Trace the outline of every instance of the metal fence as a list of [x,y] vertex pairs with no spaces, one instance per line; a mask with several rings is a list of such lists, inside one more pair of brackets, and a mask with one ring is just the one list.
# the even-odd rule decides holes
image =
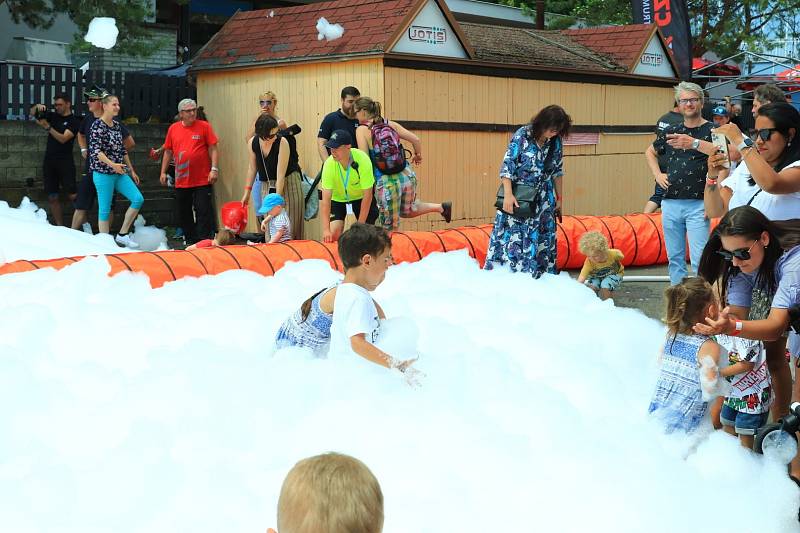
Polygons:
[[152,121],[171,122],[176,112],[177,103],[184,98],[196,98],[196,88],[189,85],[187,77],[175,77],[146,73],[110,71],[82,71],[70,65],[56,65],[10,62],[0,62],[0,119],[17,120],[28,119],[31,106],[40,103],[50,106],[55,95],[62,92],[69,95],[77,112],[83,111],[77,104],[83,101],[82,90],[95,84],[103,87],[120,98],[121,108],[120,118],[137,117],[140,122]]

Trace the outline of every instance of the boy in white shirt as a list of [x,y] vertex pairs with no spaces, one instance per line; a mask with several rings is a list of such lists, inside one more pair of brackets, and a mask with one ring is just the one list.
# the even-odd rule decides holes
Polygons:
[[392,263],[390,235],[383,229],[369,224],[355,223],[338,239],[338,250],[345,272],[344,281],[338,286],[335,300],[331,330],[331,351],[344,351],[351,349],[357,354],[372,362],[388,368],[396,368],[404,374],[415,359],[401,361],[395,359],[375,346],[380,333],[380,320],[385,318],[383,311],[372,298],[368,292],[373,290],[384,280],[386,271]]

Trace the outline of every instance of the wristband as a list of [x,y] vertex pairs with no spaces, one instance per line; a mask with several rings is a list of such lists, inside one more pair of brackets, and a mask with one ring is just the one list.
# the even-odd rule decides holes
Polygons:
[[709,177],[707,177],[706,180],[706,184],[712,186],[718,185],[717,184],[717,180]]
[[739,320],[738,320],[736,321],[735,322],[735,326],[734,331],[729,335],[732,336],[739,336],[742,332],[743,326],[743,322]]
[[87,152],[89,150],[86,148],[82,148],[80,149],[81,153]]
[[556,199],[559,203],[562,200],[562,196],[560,194],[556,194]]
[[252,186],[245,186],[244,189],[248,191],[251,191],[252,190]]

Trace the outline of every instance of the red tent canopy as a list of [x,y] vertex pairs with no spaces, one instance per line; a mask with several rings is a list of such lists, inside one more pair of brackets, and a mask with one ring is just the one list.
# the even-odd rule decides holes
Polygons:
[[780,72],[775,76],[781,81],[800,81],[800,63],[792,68]]
[[740,75],[741,71],[736,65],[722,63],[716,64],[709,68],[705,68],[712,64],[712,62],[701,58],[693,58],[692,63],[692,70],[695,71],[699,70],[701,75],[722,76]]

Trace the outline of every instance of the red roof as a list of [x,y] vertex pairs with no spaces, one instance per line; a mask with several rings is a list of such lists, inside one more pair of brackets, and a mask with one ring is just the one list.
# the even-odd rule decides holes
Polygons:
[[[284,59],[297,59],[335,55],[353,55],[383,51],[399,26],[418,2],[417,0],[337,0],[328,2],[292,7],[240,12],[236,13],[209,42],[193,61],[194,67],[271,62]],[[332,41],[318,40],[316,24],[322,16],[331,24],[340,24],[344,29],[343,37]]]
[[562,32],[578,43],[612,58],[618,63],[624,65],[631,71],[648,42],[654,30],[654,24],[633,24],[633,25],[567,30]]

